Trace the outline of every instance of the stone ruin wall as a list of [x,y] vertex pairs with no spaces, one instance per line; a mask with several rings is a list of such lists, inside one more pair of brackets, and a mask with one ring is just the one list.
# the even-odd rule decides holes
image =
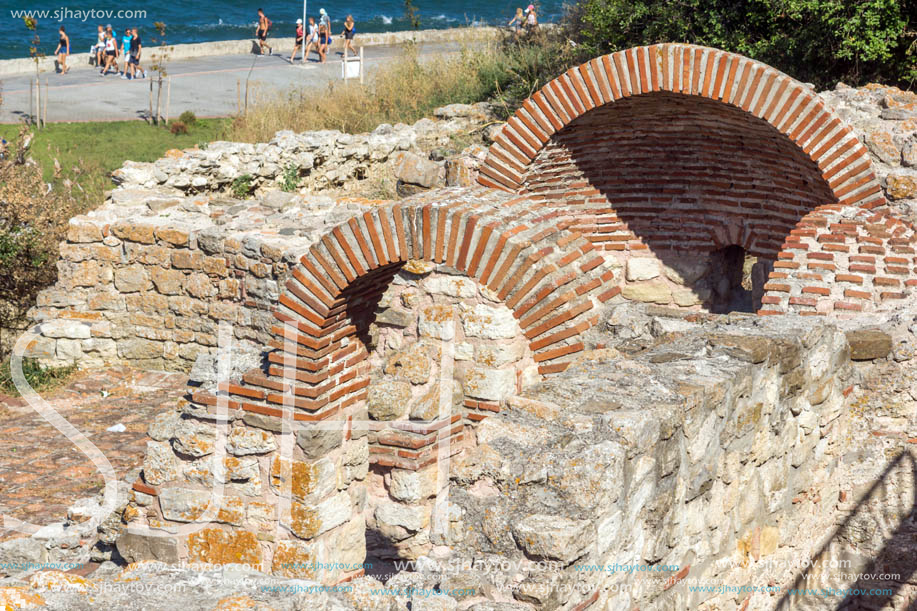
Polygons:
[[[770,308],[846,315],[910,304],[906,294],[883,296],[881,277],[913,282],[910,220],[905,185],[913,172],[907,154],[913,134],[896,93],[881,90],[887,107],[875,121],[896,122],[885,143],[900,152],[899,174],[872,174],[865,148],[812,98],[811,126],[792,124],[797,135],[837,137],[824,154],[851,156],[824,188],[815,165],[736,110],[695,105],[694,128],[716,115],[726,141],[740,136],[773,153],[758,167],[736,152],[724,168],[766,182],[785,175],[784,189],[739,199],[740,209],[775,207],[772,222],[747,214],[749,224],[703,216],[676,226],[638,203],[609,210],[630,188],[602,170],[576,151],[580,136],[531,106],[507,124],[481,170],[481,181],[504,191],[517,176],[522,194],[463,188],[424,192],[397,204],[271,193],[241,203],[214,192],[209,182],[156,192],[121,188],[104,208],[74,220],[62,252],[60,284],[43,293],[32,317],[42,324],[29,352],[47,362],[122,363],[193,371],[190,397],[154,424],[142,476],[134,483],[117,549],[124,558],[252,563],[277,574],[336,582],[359,571],[302,572],[309,561],[357,564],[368,550],[376,557],[412,558],[449,549],[458,556],[552,561],[559,571],[542,571],[533,563],[507,583],[478,583],[490,598],[515,600],[538,609],[641,606],[682,608],[709,596],[666,592],[687,576],[750,579],[746,569],[764,558],[813,550],[818,534],[794,508],[815,488],[836,492],[830,474],[841,471],[855,374],[849,358],[885,359],[887,334],[852,335],[793,317],[763,325],[754,319],[656,314],[650,338],[620,338],[647,324],[631,314],[631,301],[664,303],[692,310],[708,304],[700,288],[717,294],[722,270],[703,257],[668,258],[652,240],[741,246],[768,262],[753,274],[762,303]],[[597,146],[614,149],[616,114],[572,116],[616,87],[650,85],[645,73],[624,70],[621,62],[645,62],[649,50],[603,61],[616,71],[598,73],[595,62],[535,95],[535,103],[567,108],[564,118],[602,135]],[[716,66],[740,66],[734,93],[773,86],[780,75],[718,52],[671,46],[667,58],[685,58],[684,87],[713,86]],[[574,565],[623,561],[681,566],[656,590],[619,596],[609,588],[617,578],[575,570]],[[234,323],[237,368],[218,384],[212,370],[220,320]],[[551,174],[573,149],[574,167],[600,176],[594,186]],[[838,90],[842,108],[873,107],[878,90]],[[508,149],[531,150],[531,181],[514,171]],[[660,181],[677,184],[685,175],[670,170],[696,156],[656,166]],[[868,295],[852,296],[844,271],[866,274]],[[681,107],[677,98],[660,92],[646,98],[664,113]],[[205,515],[212,482],[222,483],[227,496]],[[559,134],[540,152],[531,148],[547,123]],[[736,93],[736,105],[763,108],[766,98]],[[868,266],[866,247],[883,249],[881,265]],[[702,197],[709,199],[726,175],[712,175]],[[865,299],[863,308],[837,307],[841,299]],[[203,516],[207,528],[190,534],[182,530]],[[823,504],[811,510],[825,520],[831,513]],[[463,581],[440,575],[432,586]],[[563,193],[535,186],[556,181]],[[846,195],[855,201],[813,204]],[[403,182],[422,191],[426,179]],[[740,567],[716,562],[732,555]],[[622,157],[618,170],[635,172]],[[446,510],[434,527],[435,507]],[[636,103],[628,121],[640,121]],[[636,166],[654,160],[649,150]]]

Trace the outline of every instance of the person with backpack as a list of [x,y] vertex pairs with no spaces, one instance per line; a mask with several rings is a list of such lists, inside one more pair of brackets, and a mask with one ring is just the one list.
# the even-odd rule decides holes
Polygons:
[[272,47],[266,44],[266,40],[268,33],[272,26],[272,21],[268,18],[266,16],[263,9],[259,8],[257,12],[259,17],[258,25],[256,29],[256,36],[259,42],[259,46],[262,56],[264,53],[264,48],[268,47],[268,54],[272,56]]

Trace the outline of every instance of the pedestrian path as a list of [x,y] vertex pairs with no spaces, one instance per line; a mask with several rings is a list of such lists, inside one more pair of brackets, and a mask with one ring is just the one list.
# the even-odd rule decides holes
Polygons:
[[[187,109],[202,117],[230,116],[236,113],[241,99],[244,105],[244,84],[248,78],[250,102],[273,91],[282,91],[295,86],[304,86],[324,89],[328,83],[341,80],[341,57],[338,50],[330,53],[326,64],[310,61],[304,65],[299,62],[299,54],[295,64],[288,63],[291,49],[275,48],[272,56],[242,55],[213,56],[167,62],[166,71],[172,80],[171,91],[170,116],[175,117]],[[68,74],[41,73],[42,84],[48,80],[47,122],[78,121],[126,120],[145,118],[149,111],[150,82],[146,79],[127,81],[112,73],[103,77],[96,69],[76,65]],[[34,73],[2,78],[2,104],[0,108],[0,123],[18,123],[29,114],[30,81],[35,81]],[[369,46],[365,50],[365,77],[370,78],[377,69],[403,53],[402,46]],[[418,44],[417,49],[422,59],[459,51],[462,43],[434,42]],[[149,67],[149,53],[143,63],[150,77],[154,76]]]

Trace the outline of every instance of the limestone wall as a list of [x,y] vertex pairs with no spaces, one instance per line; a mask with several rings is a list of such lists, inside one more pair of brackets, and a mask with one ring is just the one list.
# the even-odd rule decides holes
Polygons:
[[[581,601],[596,600],[596,608],[697,608],[700,602],[723,604],[735,598],[672,588],[680,581],[764,585],[778,574],[758,566],[751,574],[744,567],[802,556],[814,538],[796,505],[813,488],[829,499],[840,482],[831,482],[838,458],[846,450],[846,401],[853,380],[847,338],[836,329],[786,322],[763,329],[750,322],[695,324],[673,315],[623,318],[613,313],[607,322],[606,348],[588,353],[564,373],[509,399],[510,408],[481,423],[475,432],[478,444],[454,464],[452,498],[461,507],[465,538],[457,548],[469,556],[553,561],[547,571],[534,565],[520,576],[501,574],[502,583],[491,584],[538,608],[569,608]],[[634,350],[632,333],[655,335],[654,346],[629,359],[610,346]],[[592,567],[616,564],[645,568],[602,572]],[[870,356],[884,356],[891,344],[887,343]],[[493,578],[492,573],[474,576],[482,584]],[[656,572],[646,566],[675,567]],[[769,608],[760,601],[750,608]]]
[[262,346],[269,342],[274,306],[296,256],[303,247],[301,233],[335,223],[366,207],[360,203],[333,202],[328,198],[295,196],[282,193],[267,201],[218,200],[207,198],[186,198],[164,194],[146,196],[139,202],[116,190],[110,205],[71,220],[67,240],[61,247],[58,284],[39,293],[36,307],[29,312],[33,321],[40,322],[39,338],[32,343],[28,354],[50,364],[76,363],[85,368],[117,363],[179,371],[190,369],[199,354],[216,351],[219,321],[231,322],[236,338]]

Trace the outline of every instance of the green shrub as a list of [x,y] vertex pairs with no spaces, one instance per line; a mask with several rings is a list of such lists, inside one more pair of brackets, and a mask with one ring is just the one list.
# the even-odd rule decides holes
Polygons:
[[194,112],[187,110],[181,113],[178,120],[188,126],[194,126],[197,122],[197,118]]
[[246,199],[250,197],[253,191],[253,177],[249,174],[244,174],[244,175],[237,177],[233,182],[231,186],[231,193],[237,198],[242,199]]
[[282,191],[287,192],[294,192],[299,186],[299,167],[291,163],[287,165],[283,171],[281,187]]
[[565,31],[584,48],[585,55],[593,56],[640,45],[668,42],[686,42],[714,47],[748,56],[773,66],[800,80],[811,82],[822,88],[844,81],[854,86],[875,80],[908,88],[917,78],[917,0],[859,0],[855,2],[836,0],[687,0],[676,2],[665,0],[583,0],[569,10]]

